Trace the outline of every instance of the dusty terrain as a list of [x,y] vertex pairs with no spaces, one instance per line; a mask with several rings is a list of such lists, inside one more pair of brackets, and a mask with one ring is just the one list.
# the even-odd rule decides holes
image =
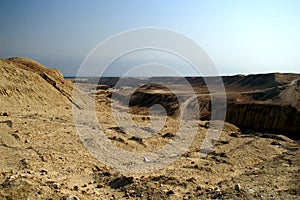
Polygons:
[[[300,159],[299,126],[299,74],[273,74],[258,76],[244,76],[224,77],[229,108],[226,119],[234,124],[226,122],[220,137],[207,157],[199,158],[200,148],[208,127],[206,123],[210,113],[208,96],[200,96],[206,106],[201,107],[202,119],[197,121],[198,129],[196,136],[188,150],[172,164],[160,170],[141,174],[120,172],[112,166],[106,165],[94,158],[84,146],[74,125],[73,108],[84,109],[87,99],[73,98],[73,83],[65,79],[57,70],[49,69],[30,59],[22,58],[14,58],[0,61],[0,199],[300,199]],[[161,147],[174,139],[179,123],[176,117],[176,99],[170,97],[168,91],[161,100],[167,99],[165,106],[169,115],[165,127],[153,137],[144,139],[139,138],[115,124],[110,108],[112,84],[103,81],[102,86],[96,87],[83,81],[81,87],[90,94],[90,99],[96,98],[96,111],[99,124],[112,144],[129,151],[136,152],[151,151]],[[147,92],[143,86],[131,100],[132,104],[131,116],[137,124],[148,123],[147,108],[166,90],[152,86]],[[208,93],[200,79],[190,78],[199,95]],[[145,94],[158,96],[146,104],[140,104],[139,98],[145,99]],[[118,101],[120,108],[125,105]]]

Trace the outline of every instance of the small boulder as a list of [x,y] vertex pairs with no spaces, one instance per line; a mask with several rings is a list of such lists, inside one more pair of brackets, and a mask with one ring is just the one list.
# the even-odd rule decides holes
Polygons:
[[235,190],[239,192],[241,191],[241,185],[240,184],[236,184],[235,186]]
[[0,116],[6,116],[6,117],[10,116],[10,112],[0,112]]
[[78,197],[74,195],[69,195],[71,196],[66,196],[62,197],[62,200],[80,200],[79,197]]

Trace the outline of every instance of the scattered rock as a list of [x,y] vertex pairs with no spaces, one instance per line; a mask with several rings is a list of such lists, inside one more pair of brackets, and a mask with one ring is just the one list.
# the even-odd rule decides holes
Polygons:
[[197,181],[195,178],[191,177],[192,178],[186,179],[186,181],[194,183],[198,182]]
[[201,191],[202,190],[202,186],[198,185],[196,188],[196,191]]
[[274,141],[271,142],[271,145],[276,145],[281,146],[281,143],[279,142],[274,140]]
[[175,135],[171,133],[167,133],[162,136],[164,138],[171,138],[175,137]]
[[248,193],[252,193],[256,192],[252,189],[247,190],[250,192]]
[[132,195],[134,195],[136,193],[135,190],[129,190],[129,194]]
[[4,123],[5,124],[9,127],[12,128],[12,124],[13,125],[11,120],[7,120],[3,121],[0,121],[0,123]]
[[114,136],[110,137],[108,137],[108,139],[116,141],[123,143],[125,143],[125,141],[121,138]]
[[169,189],[166,193],[167,196],[175,194],[174,191],[170,190]]
[[127,140],[132,140],[137,142],[141,144],[144,144],[143,139],[135,136],[133,136]]
[[10,112],[0,112],[0,116],[6,116],[6,117],[10,116]]
[[150,160],[146,157],[144,157],[144,162],[150,162]]
[[80,200],[79,197],[78,197],[74,195],[69,195],[71,196],[66,196],[62,197],[62,200]]
[[76,184],[73,188],[74,191],[78,191],[79,189],[79,188]]
[[13,175],[11,175],[8,179],[11,181],[17,179],[17,176]]
[[241,185],[240,184],[236,184],[234,188],[235,188],[236,191],[240,192],[241,190]]
[[217,143],[221,144],[229,144],[229,141],[225,140],[222,140]]
[[206,122],[204,125],[204,127],[208,129],[210,126],[210,122]]
[[204,124],[204,127],[208,129],[209,128],[213,129],[217,129],[222,126],[224,122],[217,120],[213,120],[215,121],[209,121]]
[[143,121],[148,120],[150,120],[150,117],[147,117],[143,116],[142,119]]
[[233,132],[229,134],[229,136],[237,138],[238,136],[239,138],[239,133],[238,133]]
[[40,172],[40,175],[44,175],[48,173],[48,171],[44,169],[43,168]]
[[25,159],[21,159],[19,162],[21,166],[25,168],[29,168],[30,166],[29,161],[28,160],[24,158]]
[[58,189],[59,189],[60,185],[61,184],[55,182],[52,184],[53,188]]
[[286,163],[282,163],[282,166],[286,167],[290,167],[290,165]]
[[12,136],[17,140],[21,140],[21,138],[17,133],[13,133]]
[[126,185],[133,183],[134,177],[130,176],[131,177],[124,176],[120,176],[122,177],[119,177],[115,179],[110,182],[109,181],[109,186],[114,189],[117,189]]
[[126,134],[125,129],[124,127],[111,127],[108,129],[114,130],[119,133],[124,134]]
[[228,158],[227,154],[225,152],[221,152],[219,155],[219,156],[224,158]]

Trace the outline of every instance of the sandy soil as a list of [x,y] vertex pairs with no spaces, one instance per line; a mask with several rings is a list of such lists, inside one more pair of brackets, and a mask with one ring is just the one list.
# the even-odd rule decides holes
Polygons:
[[[72,99],[72,84],[53,71],[46,69],[42,73],[39,65],[30,60],[17,59],[9,61],[0,60],[0,98],[1,102],[0,111],[0,199],[300,199],[300,143],[281,135],[262,134],[257,132],[243,133],[234,125],[226,123],[219,139],[207,157],[200,158],[199,153],[202,142],[207,131],[206,121],[197,121],[197,133],[188,150],[173,163],[160,170],[141,174],[120,172],[113,166],[106,165],[94,158],[83,144],[74,124],[73,105],[77,108],[85,106],[85,100]],[[151,138],[141,139],[133,138],[133,134],[129,131],[117,126],[113,119],[108,103],[110,99],[106,97],[104,90],[101,102],[96,105],[96,112],[100,127],[112,144],[127,151],[136,152],[150,151],[157,149],[174,140],[179,121],[172,117],[168,118],[165,127]],[[139,124],[145,124],[149,120],[149,116],[131,114],[132,119]],[[36,67],[32,72],[28,68],[28,62]]]

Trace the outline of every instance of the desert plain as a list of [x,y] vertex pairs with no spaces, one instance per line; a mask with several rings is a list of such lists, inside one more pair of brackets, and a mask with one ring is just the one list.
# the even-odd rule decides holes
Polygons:
[[[300,75],[279,73],[226,76],[222,77],[226,93],[226,107],[225,122],[218,139],[205,157],[200,157],[201,145],[212,123],[210,122],[212,111],[211,96],[202,77],[187,77],[186,79],[195,91],[196,98],[190,101],[179,80],[173,77],[147,78],[148,84],[142,84],[146,80],[139,78],[128,78],[123,85],[116,86],[118,78],[65,78],[58,70],[48,68],[30,58],[0,59],[0,199],[152,199],[300,199]],[[111,144],[125,151],[139,153],[154,151],[175,140],[180,123],[188,123],[190,119],[180,120],[180,101],[185,102],[191,113],[195,108],[199,108],[199,117],[192,122],[197,125],[195,135],[184,153],[168,165],[158,170],[139,172],[124,172],[112,165],[102,162],[91,154],[78,131],[74,117],[74,110],[83,110],[87,108],[90,101],[94,102],[94,107],[99,126]],[[144,131],[153,132],[153,137],[143,138],[136,136],[130,127],[119,126],[112,112],[112,102],[116,107],[118,112],[122,113],[129,107],[129,115],[137,126],[145,126],[151,119],[149,108],[158,103],[165,108],[165,123],[158,133],[148,128]],[[131,89],[133,83],[141,86],[129,97],[127,91]],[[175,86],[176,96],[168,87]],[[77,93],[86,93],[85,98],[81,98]],[[145,158],[142,162],[151,162],[151,158]],[[158,81],[164,81],[164,84],[154,84]],[[120,91],[114,96],[114,90]],[[111,152],[112,156],[119,152]],[[161,117],[158,112],[157,120]],[[88,131],[90,126],[86,124]],[[75,82],[78,87],[74,87]]]

